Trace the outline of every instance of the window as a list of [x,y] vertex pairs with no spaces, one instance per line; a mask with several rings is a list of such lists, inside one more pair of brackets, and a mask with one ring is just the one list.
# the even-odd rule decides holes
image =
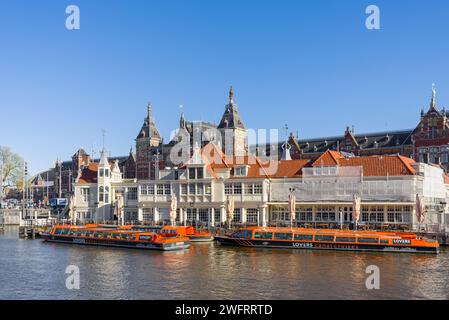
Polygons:
[[252,231],[250,230],[241,230],[243,231],[239,231],[233,234],[233,237],[242,238],[251,239],[252,235]]
[[188,189],[187,184],[182,184],[181,187],[181,195],[187,195]]
[[238,208],[234,209],[234,215],[233,222],[238,223],[242,222],[241,221],[241,208]]
[[361,221],[365,222],[369,221],[369,212],[367,208],[362,208]]
[[214,212],[214,216],[215,224],[218,225],[221,223],[222,223],[221,218],[221,210],[219,208],[215,208]]
[[196,194],[201,195],[202,195],[204,191],[204,187],[203,183],[199,183],[198,185],[197,183],[196,190]]
[[199,221],[206,222],[210,221],[209,220],[209,210],[206,208],[207,209],[201,208],[199,210],[198,208]]
[[171,193],[171,188],[170,184],[165,184],[164,187],[164,191],[166,195],[170,195]]
[[246,222],[249,224],[257,224],[258,220],[258,216],[259,210],[256,208],[250,208],[246,210]]
[[143,211],[143,221],[145,222],[149,222],[154,221],[154,209],[152,208],[144,208]]
[[325,222],[330,221],[335,221],[335,208],[331,207],[319,207],[316,214],[316,221],[321,221]]
[[253,193],[253,185],[251,184],[245,184],[244,189],[244,193],[248,195],[252,195]]
[[387,218],[388,222],[393,223],[408,223],[410,222],[411,214],[411,207],[405,206],[398,206],[396,207],[388,207],[387,212]]
[[363,243],[378,243],[379,239],[377,238],[358,238],[358,242]]
[[313,217],[312,208],[310,207],[306,208],[300,208],[296,210],[296,220],[303,222],[309,222],[313,221]]
[[87,188],[82,188],[81,190],[81,194],[82,202],[88,202],[89,200],[90,190]]
[[132,188],[128,188],[127,195],[127,200],[137,200],[137,188],[135,187],[130,187]]
[[254,189],[253,193],[256,194],[262,194],[262,184],[254,184]]
[[237,176],[246,176],[246,169],[248,168],[244,167],[236,167],[234,170],[234,175]]
[[206,195],[210,195],[211,193],[211,184],[205,184],[205,193]]
[[102,177],[104,176],[104,169],[99,169],[99,176]]
[[196,193],[196,185],[194,184],[190,184],[189,187],[189,195],[195,195]]
[[273,233],[271,232],[255,232],[254,234],[254,238],[257,239],[272,239],[273,235]]
[[288,210],[289,209],[287,209],[283,207],[274,207],[271,212],[271,221],[284,222],[290,221]]
[[146,185],[141,185],[140,188],[140,194],[143,195],[147,195],[148,193],[148,186]]
[[196,178],[199,179],[203,179],[204,175],[203,170],[204,172],[203,168],[197,168],[196,173],[197,174]]
[[355,238],[349,237],[337,237],[336,240],[336,242],[355,242]]
[[109,169],[105,169],[104,173],[105,171],[105,177],[109,177]]
[[435,127],[430,127],[429,130],[429,139],[435,139],[437,136],[437,128]]
[[195,179],[196,168],[189,168],[188,173],[189,171],[189,179]]
[[240,183],[235,183],[233,186],[233,193],[236,194],[242,194],[242,184]]
[[101,186],[99,188],[99,202],[103,202],[104,200],[104,188],[105,187]]
[[154,195],[154,185],[149,185],[147,186],[148,188],[148,195]]
[[292,233],[275,233],[274,236],[276,240],[292,240]]
[[158,184],[157,187],[157,195],[163,195],[164,193],[164,185],[162,184]]
[[313,235],[303,234],[295,234],[294,236],[294,240],[301,241],[312,241],[313,239]]
[[228,183],[226,183],[225,186],[225,194],[227,195],[231,195],[232,193],[232,184]]
[[324,242],[333,242],[334,240],[334,236],[326,235],[315,235],[315,241]]
[[196,209],[192,208],[187,208],[186,212],[187,214],[187,220],[192,221],[196,220]]

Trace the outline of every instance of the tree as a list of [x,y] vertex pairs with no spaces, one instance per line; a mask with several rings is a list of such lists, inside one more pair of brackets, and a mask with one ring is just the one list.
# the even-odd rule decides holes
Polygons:
[[0,146],[0,166],[2,174],[0,181],[4,187],[23,187],[24,166],[24,162],[23,158],[19,155],[11,151],[9,147],[4,146]]

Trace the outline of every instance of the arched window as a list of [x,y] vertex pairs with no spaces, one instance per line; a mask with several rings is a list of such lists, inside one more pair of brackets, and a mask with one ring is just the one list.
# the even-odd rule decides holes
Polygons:
[[103,202],[104,200],[104,187],[102,186],[100,186],[99,191],[99,202]]
[[106,186],[105,188],[104,197],[104,202],[109,202],[109,187]]

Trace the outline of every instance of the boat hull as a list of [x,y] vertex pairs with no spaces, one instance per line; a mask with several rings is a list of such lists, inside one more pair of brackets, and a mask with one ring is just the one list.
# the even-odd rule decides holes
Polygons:
[[193,236],[189,236],[190,242],[209,242],[214,241],[214,237],[210,235],[211,236],[199,236],[191,235]]
[[261,248],[274,248],[291,249],[326,250],[349,251],[383,252],[414,253],[436,254],[440,251],[438,247],[424,247],[400,245],[395,246],[391,245],[373,244],[347,244],[324,242],[316,243],[318,242],[305,242],[265,240],[259,240],[235,238],[224,236],[216,236],[215,240],[222,245]]
[[96,246],[113,247],[124,248],[143,249],[148,250],[171,251],[182,250],[186,249],[190,247],[190,243],[182,241],[177,242],[165,243],[146,243],[133,241],[104,239],[63,236],[45,235],[44,237],[44,241],[49,242],[69,244],[84,245]]

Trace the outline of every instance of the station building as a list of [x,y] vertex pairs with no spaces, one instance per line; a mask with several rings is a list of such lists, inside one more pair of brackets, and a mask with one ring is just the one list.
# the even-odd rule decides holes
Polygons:
[[[136,153],[120,159],[107,156],[104,149],[98,161],[88,161],[78,166],[76,177],[72,184],[76,217],[80,221],[111,221],[117,219],[116,200],[121,196],[124,200],[123,214],[128,223],[162,224],[168,222],[171,197],[175,194],[178,200],[177,222],[197,225],[220,226],[226,221],[225,205],[229,195],[235,200],[234,223],[244,225],[289,225],[288,196],[292,191],[296,194],[297,208],[295,224],[309,226],[327,226],[343,223],[347,225],[352,222],[352,199],[355,193],[362,198],[361,226],[402,229],[419,228],[415,212],[415,200],[417,194],[424,199],[426,206],[425,226],[429,229],[439,230],[447,225],[447,203],[449,180],[445,172],[447,165],[444,148],[449,142],[445,110],[437,111],[433,89],[430,110],[422,114],[420,123],[415,130],[358,136],[348,127],[343,137],[302,141],[291,135],[288,142],[265,148],[267,152],[263,156],[253,155],[247,144],[247,134],[234,100],[234,92],[231,88],[223,116],[218,126],[208,123],[188,123],[181,114],[178,134],[165,145],[153,119],[151,105],[147,109],[147,115],[136,139]],[[222,134],[231,132],[228,139],[217,141],[210,137],[196,144],[189,138],[189,154],[182,163],[172,163],[173,149],[187,137],[208,134],[213,128]]]

